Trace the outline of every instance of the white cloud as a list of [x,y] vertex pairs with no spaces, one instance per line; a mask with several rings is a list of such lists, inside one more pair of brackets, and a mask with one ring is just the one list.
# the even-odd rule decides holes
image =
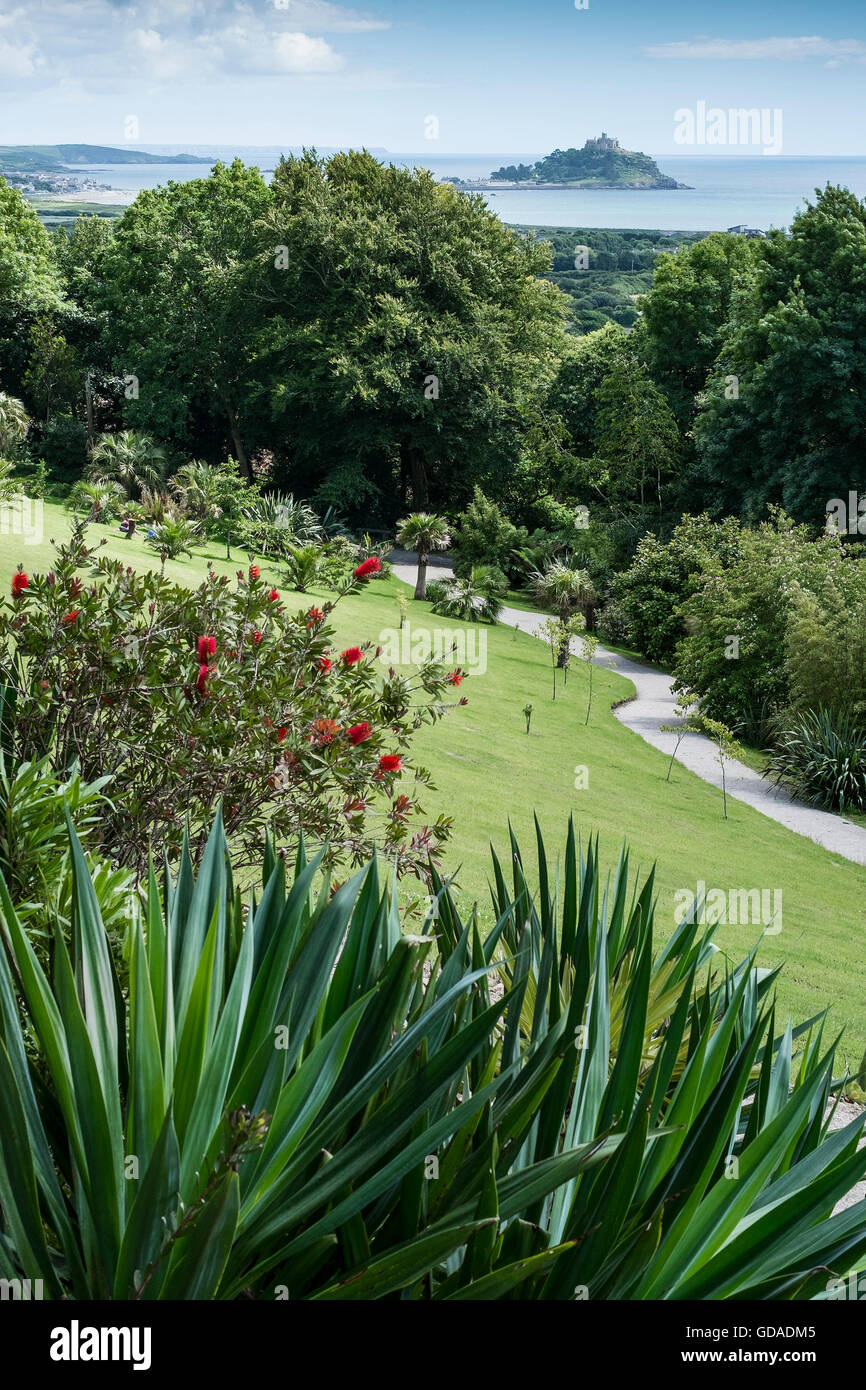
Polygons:
[[854,39],[831,40],[818,36],[806,37],[773,37],[764,39],[742,40],[699,38],[693,40],[652,45],[643,49],[645,56],[657,59],[732,61],[803,61],[816,59],[823,60],[827,66],[838,66],[844,63],[863,63],[866,59],[866,42]]
[[268,0],[278,15],[300,29],[344,33],[365,32],[389,29],[391,23],[324,0],[276,0]]
[[32,77],[36,72],[39,61],[36,46],[31,43],[15,44],[0,39],[0,76],[9,79],[19,79]]
[[274,48],[276,56],[286,72],[309,73],[333,71],[343,66],[344,59],[330,47],[327,41],[319,37],[313,37],[301,32],[283,32],[277,36]]
[[39,90],[51,88],[58,92],[63,81],[80,81],[84,72],[91,91],[119,90],[140,78],[157,83],[180,79],[208,83],[254,74],[261,76],[311,78],[337,73],[346,68],[346,57],[323,35],[358,34],[391,28],[389,23],[365,11],[326,0],[134,0],[130,5],[114,0],[29,0],[27,6],[15,8],[0,0],[0,76],[14,87],[39,80]]

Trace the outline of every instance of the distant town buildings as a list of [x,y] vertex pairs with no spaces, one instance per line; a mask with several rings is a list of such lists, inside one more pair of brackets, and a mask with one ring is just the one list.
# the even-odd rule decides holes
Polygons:
[[765,238],[766,234],[763,230],[747,227],[745,223],[727,228],[728,233],[733,234],[737,234],[752,238]]

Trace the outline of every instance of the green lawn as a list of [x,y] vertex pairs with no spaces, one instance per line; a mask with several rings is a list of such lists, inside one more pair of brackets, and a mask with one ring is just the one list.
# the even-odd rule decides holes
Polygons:
[[[659,938],[674,926],[674,892],[705,882],[708,888],[783,890],[783,930],[762,943],[758,961],[766,966],[787,962],[778,989],[780,1011],[799,1021],[831,1004],[833,1028],[846,1027],[843,1054],[855,1069],[866,1045],[866,1013],[862,901],[866,872],[735,801],[729,801],[729,820],[723,820],[721,794],[678,765],[666,783],[667,758],[614,719],[609,706],[629,694],[632,684],[613,671],[595,668],[593,711],[586,727],[587,670],[575,659],[567,687],[552,701],[549,653],[542,643],[508,627],[480,629],[486,640],[486,671],[469,677],[460,689],[470,700],[438,725],[418,732],[415,759],[433,770],[436,789],[424,798],[429,813],[445,812],[455,819],[455,834],[446,858],[468,902],[477,900],[486,920],[491,920],[487,890],[489,841],[507,858],[507,826],[510,818],[528,856],[533,843],[532,816],[536,810],[551,852],[561,851],[569,812],[573,812],[583,838],[600,833],[603,859],[613,867],[624,838],[630,843],[632,866],[647,869],[657,862]],[[340,603],[335,615],[339,641],[383,640],[383,633],[399,626],[398,591],[408,596],[411,628],[447,626],[452,632],[467,631],[464,626],[432,617],[429,604],[414,602],[410,590],[391,577]],[[57,504],[45,504],[46,541],[36,546],[23,546],[18,537],[0,534],[0,580],[5,586],[19,558],[29,572],[49,567],[52,553],[46,536],[68,534],[68,516]],[[233,574],[247,557],[225,562],[224,548],[215,543],[191,558],[168,564],[167,571],[180,582],[197,584],[210,557],[217,572]],[[110,538],[105,551],[140,567],[153,567],[154,555],[138,536],[127,542],[114,530],[94,527],[93,534]],[[721,926],[716,940],[734,963],[755,942],[757,927]],[[527,737],[522,709],[528,701],[533,705],[531,733]],[[299,607],[326,595],[317,590],[297,598]],[[575,789],[576,769],[586,768],[586,789]],[[276,571],[262,570],[292,600]]]

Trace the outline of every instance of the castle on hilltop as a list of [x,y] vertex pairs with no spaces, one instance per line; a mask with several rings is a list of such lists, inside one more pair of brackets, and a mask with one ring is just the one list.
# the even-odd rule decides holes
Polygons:
[[584,148],[588,150],[597,150],[618,152],[621,148],[618,139],[609,136],[603,131],[601,137],[594,139],[587,139],[586,143]]

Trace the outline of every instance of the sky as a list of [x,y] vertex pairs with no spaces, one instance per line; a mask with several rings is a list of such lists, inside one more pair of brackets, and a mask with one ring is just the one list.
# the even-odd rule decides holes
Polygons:
[[[866,155],[866,7],[861,0],[786,0],[425,0],[372,0],[354,7],[326,0],[23,0],[0,0],[0,143],[28,143],[308,145],[383,148],[393,152],[541,153],[578,144],[605,129],[627,147],[663,156],[761,155],[765,146],[782,155]],[[726,115],[739,107],[766,112],[763,138],[750,124],[747,140]],[[689,145],[714,122],[718,143]]]

